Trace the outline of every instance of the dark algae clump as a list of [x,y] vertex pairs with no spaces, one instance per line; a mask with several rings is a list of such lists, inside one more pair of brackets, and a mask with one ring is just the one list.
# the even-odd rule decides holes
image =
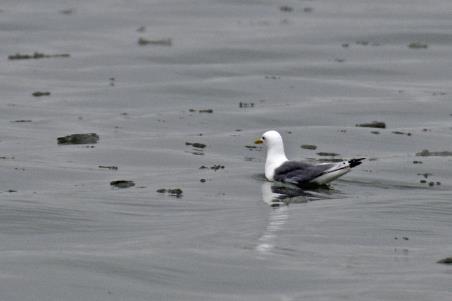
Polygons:
[[33,92],[32,95],[32,96],[36,97],[49,96],[52,94],[50,92],[46,92],[36,91],[37,92]]
[[201,109],[197,111],[200,113],[211,113],[209,114],[213,113],[213,109]]
[[300,146],[302,147],[300,148],[311,150],[316,150],[317,148],[317,146],[315,145],[308,144],[304,144]]
[[118,170],[118,167],[116,166],[105,166],[101,165],[99,166],[98,167],[98,168],[103,169],[114,170]]
[[171,196],[174,196],[178,198],[182,197],[183,191],[182,189],[178,188],[167,188],[169,189],[163,188],[159,188],[161,189],[157,189],[156,192],[159,193],[163,194],[166,193]]
[[362,127],[377,128],[382,128],[382,129],[386,128],[386,123],[381,121],[371,121],[373,122],[357,124],[354,126],[358,127]]
[[110,185],[117,188],[129,188],[135,186],[135,183],[133,181],[127,180],[116,180],[111,182],[110,181]]
[[318,152],[317,155],[320,156],[330,156],[332,157],[340,155],[338,153],[330,152]]
[[173,189],[168,189],[167,192],[171,195],[178,196],[182,195],[183,191],[181,190],[183,189],[177,188]]
[[155,39],[153,40],[140,37],[138,41],[138,45],[143,46],[149,45],[162,46],[172,46],[172,41],[170,38],[162,39]]
[[407,133],[400,131],[392,131],[393,134],[400,135],[404,135],[411,136],[412,134],[408,132],[409,133]]
[[239,108],[253,108],[255,106],[254,102],[239,102]]
[[58,137],[57,140],[58,144],[66,145],[73,144],[95,144],[99,141],[99,136],[95,133],[87,133],[83,134],[74,134],[62,137]]
[[188,110],[190,111],[189,112],[193,113],[194,112],[203,113],[207,113],[211,114],[213,113],[213,109],[201,109],[197,110],[192,108]]
[[292,12],[293,10],[293,8],[287,5],[282,5],[284,6],[280,6],[280,11],[283,12]]
[[408,47],[411,49],[426,49],[428,48],[428,44],[421,42],[412,42],[408,44]]
[[437,263],[444,264],[448,264],[448,265],[452,264],[452,256],[450,257],[449,257],[442,259],[438,261],[437,262]]
[[34,54],[23,54],[17,53],[13,55],[9,55],[8,58],[10,60],[20,60],[33,59],[52,58],[65,58],[70,57],[70,54],[65,53],[61,54],[47,54],[36,52],[32,53]]
[[189,142],[185,142],[185,145],[189,146],[191,145],[192,147],[202,149],[206,147],[206,145],[202,143],[194,142],[195,143]]
[[433,152],[426,149],[425,149],[420,152],[416,153],[416,156],[422,156],[426,157],[431,156],[452,156],[452,151],[437,151]]
[[216,171],[220,169],[224,169],[225,167],[225,166],[220,164],[216,164],[211,166],[210,167],[210,168],[204,165],[203,165],[198,169],[210,169]]

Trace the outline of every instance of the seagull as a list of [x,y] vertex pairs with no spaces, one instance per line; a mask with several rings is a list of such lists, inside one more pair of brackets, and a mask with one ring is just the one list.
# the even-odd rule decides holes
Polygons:
[[359,158],[333,163],[312,164],[300,161],[294,161],[288,160],[285,154],[283,141],[281,136],[277,131],[271,130],[264,133],[261,138],[256,140],[254,144],[265,144],[267,151],[265,166],[265,176],[268,181],[274,181],[292,184],[301,187],[312,185],[324,185],[351,171],[351,169],[361,164],[365,158]]

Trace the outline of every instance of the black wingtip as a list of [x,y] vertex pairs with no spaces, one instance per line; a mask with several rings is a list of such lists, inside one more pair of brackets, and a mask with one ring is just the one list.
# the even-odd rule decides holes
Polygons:
[[354,158],[356,159],[352,159],[348,161],[350,165],[351,169],[352,168],[361,164],[362,163],[361,161],[367,158]]

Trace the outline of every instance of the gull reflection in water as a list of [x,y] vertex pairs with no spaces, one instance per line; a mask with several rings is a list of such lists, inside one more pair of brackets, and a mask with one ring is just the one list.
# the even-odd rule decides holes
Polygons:
[[306,191],[294,186],[290,186],[269,182],[264,182],[262,186],[262,197],[263,201],[273,208],[270,213],[267,225],[263,233],[259,239],[255,250],[261,255],[270,255],[275,247],[275,241],[279,232],[283,229],[289,218],[289,204],[302,203],[329,197],[323,193],[329,191],[323,188],[322,191]]

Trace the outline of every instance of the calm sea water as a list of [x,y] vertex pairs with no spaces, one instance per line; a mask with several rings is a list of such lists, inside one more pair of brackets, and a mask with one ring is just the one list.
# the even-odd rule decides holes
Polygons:
[[[452,151],[451,137],[452,19],[450,1],[282,1],[257,0],[249,1],[201,0],[183,1],[4,1],[0,5],[0,185],[0,300],[440,300],[452,300],[451,268],[435,262],[452,254],[451,156],[418,157],[416,153],[428,148],[431,152]],[[264,150],[252,147],[254,139],[270,128],[282,132],[290,159],[323,159],[316,152],[335,152],[339,158],[366,157],[370,159],[325,190],[307,191],[302,194],[282,195],[263,178]],[[56,138],[68,134],[97,132],[101,140],[95,145],[57,145]],[[10,54],[32,55],[35,51],[46,55],[67,54],[71,56],[8,61]],[[122,179],[134,181],[136,186],[126,189],[113,189],[109,182]],[[383,120],[387,129],[361,128],[355,124]],[[161,188],[182,188],[180,197],[155,192]],[[206,144],[204,149],[195,149],[185,142]],[[301,149],[302,144],[316,144],[317,150]],[[50,92],[50,96],[33,97],[33,92]],[[146,45],[137,44],[140,38],[153,42]],[[98,166],[117,166],[119,170],[105,169]]]

